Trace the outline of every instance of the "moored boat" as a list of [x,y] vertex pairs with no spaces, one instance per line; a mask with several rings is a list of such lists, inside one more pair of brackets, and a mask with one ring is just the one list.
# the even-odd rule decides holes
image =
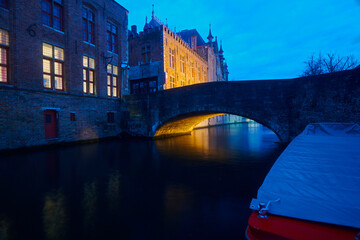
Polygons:
[[249,224],[246,233],[247,238],[252,240],[265,239],[303,239],[309,240],[316,239],[340,239],[360,240],[360,126],[356,124],[344,123],[318,123],[308,125],[304,131],[292,141],[276,161],[258,191],[257,198],[252,200],[250,208],[254,210],[249,219]]

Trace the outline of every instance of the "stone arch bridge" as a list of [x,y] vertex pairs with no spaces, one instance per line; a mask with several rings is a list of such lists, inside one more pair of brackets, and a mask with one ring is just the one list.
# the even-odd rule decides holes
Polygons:
[[246,81],[213,82],[194,85],[146,94],[125,96],[123,106],[122,128],[131,135],[151,137],[169,136],[191,132],[195,125],[205,119],[220,114],[227,113],[250,118],[274,131],[282,142],[288,143],[304,129],[307,124],[315,122],[359,122],[360,116],[360,68],[352,70],[303,78],[275,80]]

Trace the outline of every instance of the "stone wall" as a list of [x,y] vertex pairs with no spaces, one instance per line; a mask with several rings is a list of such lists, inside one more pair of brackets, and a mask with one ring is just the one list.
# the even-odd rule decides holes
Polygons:
[[214,82],[188,86],[155,93],[126,97],[126,102],[128,121],[127,131],[134,135],[153,137],[160,128],[170,122],[183,121],[188,118],[195,119],[192,117],[217,113],[227,113],[242,116],[256,121],[273,130],[283,142],[289,142],[303,130],[307,124],[317,122],[360,122],[360,69],[304,78],[274,80]]
[[[60,142],[90,140],[105,137],[116,136],[120,131],[120,95],[128,92],[126,72],[121,71],[121,63],[128,61],[127,41],[128,11],[119,4],[113,0],[63,1],[63,30],[58,30],[42,23],[42,2],[37,0],[11,0],[8,9],[0,8],[0,28],[7,31],[9,35],[8,58],[9,81],[0,83],[0,150],[4,149],[47,144]],[[47,43],[64,49],[63,73],[64,90],[46,89],[43,83],[43,43]],[[95,59],[95,87],[94,96],[83,92],[83,56],[87,56]],[[44,112],[47,108],[57,112],[57,138],[50,140],[45,140],[44,129]],[[94,14],[95,27],[94,31],[95,41],[91,43],[83,41],[83,7],[90,9]],[[118,82],[117,86],[122,86],[121,90],[117,87],[118,93],[116,97],[108,96],[107,67],[109,63],[119,67]],[[113,52],[107,50],[107,41],[106,34],[108,21],[117,27],[117,51]],[[115,123],[108,123],[108,112],[114,113]],[[75,121],[70,121],[70,113],[75,114]]]
[[[2,101],[7,104],[0,104],[0,150],[13,148],[34,146],[73,141],[81,141],[115,136],[120,133],[120,101],[111,99],[79,96],[61,93],[57,93],[28,90],[24,91],[20,91],[10,88],[0,88],[0,94]],[[57,128],[58,137],[54,139],[45,139],[44,121],[44,110],[52,109],[58,113]],[[115,123],[108,123],[108,112],[114,112]],[[70,113],[75,114],[75,121],[71,121],[70,117]]]

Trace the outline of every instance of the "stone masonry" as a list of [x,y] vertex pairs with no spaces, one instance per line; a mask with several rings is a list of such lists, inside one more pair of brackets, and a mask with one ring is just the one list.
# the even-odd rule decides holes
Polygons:
[[[8,82],[0,82],[0,150],[28,146],[33,146],[63,142],[88,140],[114,136],[120,134],[120,98],[108,96],[107,91],[107,64],[118,66],[119,70],[118,77],[120,88],[118,88],[118,96],[128,93],[127,73],[121,69],[121,64],[128,61],[127,39],[128,11],[113,0],[94,0],[82,1],[74,0],[50,1],[52,5],[62,2],[62,19],[63,29],[59,30],[44,24],[42,18],[42,1],[34,0],[10,0],[8,9],[0,8],[0,29],[7,31],[9,36],[8,54]],[[44,88],[43,77],[43,43],[47,43],[64,49],[63,73],[64,85],[64,90],[54,90]],[[83,56],[88,56],[95,59],[95,95],[83,93]],[[44,110],[56,111],[57,119],[57,138],[51,139],[44,139]],[[94,43],[83,42],[83,8],[90,9],[94,14]],[[107,51],[107,25],[108,21],[117,27],[117,51]],[[113,114],[109,122],[109,113]]]

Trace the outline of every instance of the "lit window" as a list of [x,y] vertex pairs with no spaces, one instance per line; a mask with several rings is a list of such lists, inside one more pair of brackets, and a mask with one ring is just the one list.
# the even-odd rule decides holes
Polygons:
[[86,93],[93,95],[95,94],[95,59],[87,56],[83,56],[83,92]]
[[8,58],[9,58],[8,54],[9,50],[8,49],[9,43],[9,39],[8,32],[2,29],[0,29],[0,83],[8,83]]
[[191,71],[191,82],[194,83],[195,76],[195,72],[194,63],[192,62],[190,63]]
[[201,73],[200,68],[199,66],[197,70],[198,76],[197,82],[200,83],[201,81]]
[[42,20],[43,24],[47,25],[61,31],[63,30],[63,4],[62,0],[42,0]]
[[64,86],[64,82],[63,78],[64,72],[64,49],[50,44],[44,43],[43,44],[43,84],[45,88],[50,89],[59,90],[63,90]]
[[182,55],[180,55],[180,69],[181,73],[185,73],[185,57]]
[[7,9],[8,7],[8,0],[0,0],[0,7],[5,8]]
[[175,78],[172,76],[170,76],[170,82],[169,86],[170,84],[169,88],[174,88],[175,86]]
[[151,56],[150,53],[150,45],[148,45],[143,47],[142,48],[142,62],[145,63],[149,63],[150,61]]
[[175,69],[175,50],[171,48],[169,48],[169,63],[171,64],[169,64],[171,68]]
[[118,67],[114,65],[110,64],[108,64],[107,67],[107,95],[111,97],[118,97]]
[[112,52],[117,53],[117,44],[118,38],[117,33],[118,31],[116,25],[111,22],[107,22],[107,50]]
[[95,42],[94,32],[95,22],[95,15],[90,9],[83,7],[82,11],[82,15],[83,33],[83,40],[90,43],[94,44]]

